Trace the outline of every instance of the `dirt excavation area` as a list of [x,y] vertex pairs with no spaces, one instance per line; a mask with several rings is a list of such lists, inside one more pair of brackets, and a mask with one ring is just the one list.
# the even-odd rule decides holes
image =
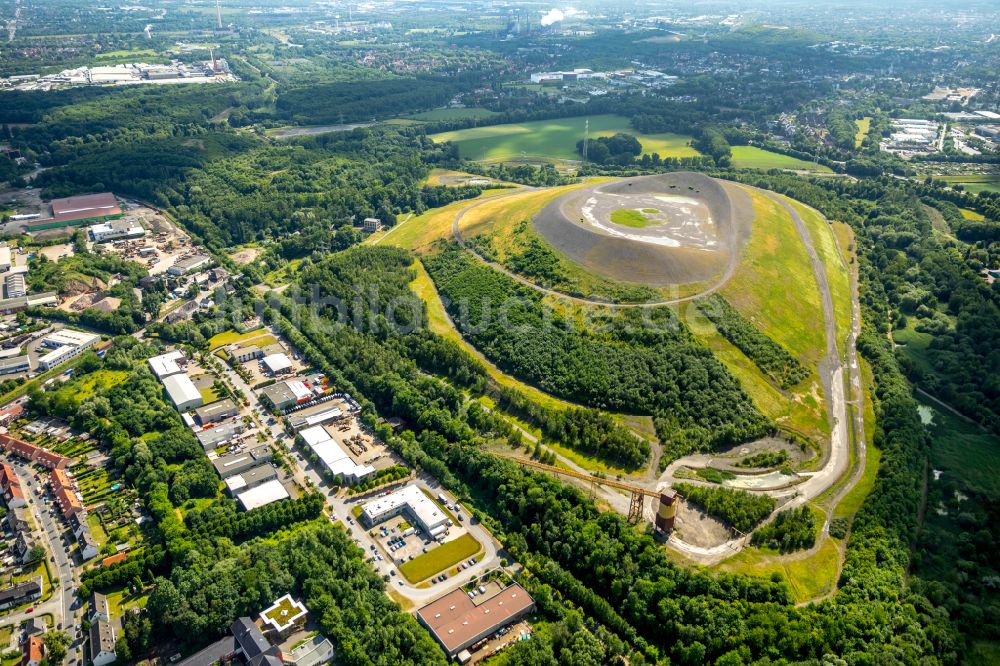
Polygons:
[[615,280],[658,287],[704,281],[720,276],[734,264],[749,233],[754,214],[750,198],[723,183],[701,174],[682,172],[617,180],[581,189],[552,201],[534,219],[534,227],[553,247],[593,272]]

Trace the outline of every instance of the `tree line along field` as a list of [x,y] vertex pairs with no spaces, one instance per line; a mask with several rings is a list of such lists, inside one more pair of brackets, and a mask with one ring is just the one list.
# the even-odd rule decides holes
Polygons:
[[758,169],[762,170],[777,169],[800,170],[827,173],[833,172],[828,168],[815,162],[803,160],[790,156],[777,153],[753,146],[737,145],[731,147],[732,155],[731,165],[735,168]]
[[589,120],[590,137],[594,138],[622,133],[635,135],[639,140],[645,153],[659,153],[661,157],[696,157],[700,154],[688,144],[692,137],[676,134],[657,134],[645,135],[635,131],[624,116],[606,114],[587,117],[576,117],[479,127],[435,134],[430,137],[436,142],[452,141],[458,145],[460,156],[468,159],[492,161],[502,161],[520,158],[578,160],[582,158],[576,150],[576,144],[585,136],[585,123]]
[[943,180],[951,186],[961,185],[964,190],[971,193],[976,194],[983,192],[1000,192],[1000,174],[969,174],[967,175],[957,175],[935,176],[936,179]]

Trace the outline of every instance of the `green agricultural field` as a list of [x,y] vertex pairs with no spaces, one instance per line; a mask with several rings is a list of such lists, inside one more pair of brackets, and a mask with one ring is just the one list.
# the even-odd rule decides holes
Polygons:
[[[436,134],[430,137],[437,142],[452,141],[458,145],[460,154],[463,158],[491,161],[500,161],[524,158],[543,160],[580,160],[581,156],[576,151],[576,143],[584,138],[587,117],[574,117],[550,120],[472,128]],[[622,116],[608,114],[589,117],[591,138],[613,135],[620,132],[632,134],[638,138],[646,153],[659,153],[661,157],[695,157],[699,153],[689,146],[690,137],[673,134],[644,135],[637,132],[630,126],[628,119]]]
[[932,467],[961,477],[963,485],[979,493],[995,498],[1000,498],[1000,438],[984,431],[977,426],[957,417],[930,401],[921,401],[923,410],[931,409],[932,423],[928,426],[932,439],[930,454]]
[[763,170],[774,169],[802,170],[827,173],[831,173],[830,169],[816,163],[773,152],[753,146],[732,146],[732,167],[737,168],[759,169]]
[[449,108],[437,109],[407,116],[406,119],[429,122],[450,121],[473,119],[484,119],[491,118],[499,114],[484,108],[472,107],[474,108]]
[[971,193],[978,194],[985,191],[994,192],[1000,192],[1000,174],[971,174],[967,175],[957,175],[935,176],[935,179],[943,180],[952,186],[961,185],[964,190]]
[[424,580],[441,572],[458,563],[475,556],[482,548],[479,542],[470,534],[464,534],[456,539],[444,543],[430,551],[400,565],[399,571],[409,582],[414,583]]

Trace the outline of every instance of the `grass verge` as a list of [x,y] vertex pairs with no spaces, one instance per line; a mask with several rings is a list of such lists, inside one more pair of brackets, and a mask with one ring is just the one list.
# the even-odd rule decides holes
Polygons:
[[435,575],[460,562],[474,556],[482,550],[481,544],[470,534],[465,534],[455,539],[444,543],[430,551],[400,565],[399,570],[406,580],[412,583],[418,582]]

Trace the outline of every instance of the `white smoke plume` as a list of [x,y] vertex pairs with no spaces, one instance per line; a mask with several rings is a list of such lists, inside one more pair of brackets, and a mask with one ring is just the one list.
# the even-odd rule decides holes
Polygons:
[[560,22],[565,18],[565,14],[561,10],[553,8],[541,18],[541,26],[549,26],[555,23]]
[[560,22],[577,14],[578,10],[571,8],[567,8],[564,10],[553,8],[541,18],[541,26],[549,26],[555,23]]

